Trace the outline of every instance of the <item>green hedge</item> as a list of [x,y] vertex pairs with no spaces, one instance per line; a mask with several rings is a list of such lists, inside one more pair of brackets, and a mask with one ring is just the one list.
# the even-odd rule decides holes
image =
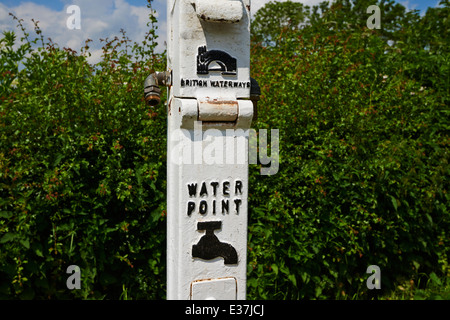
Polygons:
[[[252,44],[252,76],[260,82],[262,92],[256,129],[280,129],[280,170],[274,176],[260,176],[259,165],[250,166],[249,206],[248,299],[345,298],[367,298],[388,294],[404,281],[417,281],[422,274],[432,274],[436,277],[448,277],[449,220],[448,205],[448,88],[440,88],[432,81],[415,77],[419,69],[403,69],[414,53],[403,46],[403,54],[388,46],[375,31],[318,32],[308,28],[282,34],[284,40],[274,47]],[[154,54],[155,34],[152,28],[143,44],[132,43],[123,31],[121,38],[105,39],[102,61],[96,65],[88,64],[89,44],[79,53],[44,40],[37,26],[37,38],[19,45],[12,32],[5,32],[0,42],[0,299],[39,299],[103,298],[165,299],[166,117],[164,105],[148,110],[143,101],[142,81],[152,70],[165,70],[165,54]],[[382,291],[366,290],[367,267],[374,264],[380,266]],[[74,264],[81,268],[81,290],[68,290],[66,268]],[[421,68],[445,63],[446,53],[421,59]],[[445,69],[431,68],[430,77],[445,77]]]
[[[403,47],[403,52],[387,45],[375,30],[342,29],[337,32],[324,28],[319,35],[310,27],[295,31],[288,28],[281,31],[277,43],[271,46],[255,43],[252,49],[252,73],[261,85],[262,91],[257,128],[280,128],[280,171],[274,176],[259,176],[257,171],[252,171],[250,186],[250,225],[248,297],[268,299],[326,298],[367,298],[387,295],[405,281],[417,281],[424,274],[435,272],[442,277],[448,277],[449,223],[448,201],[449,159],[448,87],[426,87],[423,83],[445,83],[446,68],[432,81],[411,78],[406,61],[416,54],[417,48]],[[381,293],[366,287],[368,265],[378,265],[381,270]],[[449,53],[424,52],[433,58],[421,60],[421,67],[448,63]]]
[[[0,298],[117,298],[121,297],[148,298],[163,298],[165,294],[165,161],[166,117],[163,105],[154,110],[146,108],[143,98],[143,80],[154,69],[165,70],[165,56],[154,54],[155,36],[153,28],[142,45],[131,42],[123,31],[121,38],[104,40],[102,61],[94,66],[88,64],[89,40],[80,54],[37,37],[37,50],[31,51],[32,41],[27,41],[16,50],[12,48],[16,36],[6,32],[2,40],[2,69],[0,142]],[[81,290],[69,291],[66,286],[66,268],[73,263],[81,268]],[[23,61],[24,69],[18,72],[19,61]]]

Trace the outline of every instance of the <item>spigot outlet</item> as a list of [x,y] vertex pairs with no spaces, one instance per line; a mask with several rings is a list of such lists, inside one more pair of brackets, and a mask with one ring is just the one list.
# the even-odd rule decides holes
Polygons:
[[147,105],[152,106],[157,106],[160,102],[160,98],[161,90],[159,86],[163,85],[165,86],[169,86],[171,81],[171,71],[165,71],[163,72],[156,72],[151,74],[145,79],[144,84],[144,98]]

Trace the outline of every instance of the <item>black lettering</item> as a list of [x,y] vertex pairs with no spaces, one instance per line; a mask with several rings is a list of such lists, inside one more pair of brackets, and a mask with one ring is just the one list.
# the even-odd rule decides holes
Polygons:
[[202,200],[200,203],[199,210],[200,214],[206,214],[207,210],[207,202],[206,200]]
[[239,207],[242,201],[240,200],[242,199],[236,199],[234,200],[236,207],[236,213],[239,214]]
[[216,200],[213,200],[213,214],[216,214]]
[[191,183],[193,184],[188,184],[188,191],[190,196],[193,197],[191,196],[196,196],[197,188],[197,183]]
[[250,82],[247,82],[247,88],[250,88]]
[[229,211],[229,201],[228,199],[226,200],[222,200],[222,214],[226,213],[225,212],[224,213],[225,209],[227,214]]
[[224,183],[223,181],[223,194],[225,195],[229,195],[229,187],[230,183],[229,181],[225,181]]
[[223,82],[225,81],[219,81],[220,85],[220,87],[223,87]]
[[229,80],[228,85],[230,88],[233,86],[233,82],[231,81],[230,82]]
[[195,208],[195,202],[191,201],[189,201],[188,204],[187,211],[187,215],[190,216],[194,210]]
[[203,182],[200,193],[200,196],[206,195],[206,196],[208,195],[207,192],[206,184],[207,183]]
[[213,187],[213,195],[216,196],[216,189],[219,183],[217,182],[211,182],[211,186]]
[[181,79],[181,87],[184,87],[185,86],[185,82],[184,79]]
[[239,83],[235,81],[233,84],[234,88],[238,87],[238,85]]
[[239,193],[242,194],[242,181],[238,180],[235,183],[235,194],[238,194],[238,189],[239,191]]

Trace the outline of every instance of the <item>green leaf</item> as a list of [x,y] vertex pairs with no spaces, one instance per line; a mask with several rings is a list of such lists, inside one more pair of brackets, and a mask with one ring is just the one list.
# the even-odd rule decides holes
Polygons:
[[20,243],[27,249],[31,248],[30,247],[30,243],[28,239],[22,239],[24,240],[20,240]]
[[13,213],[8,211],[1,211],[0,214],[0,218],[3,218],[8,219],[12,217],[13,215]]
[[389,195],[391,199],[391,201],[393,205],[395,210],[397,211],[398,206],[397,199],[396,200],[393,196]]
[[278,275],[278,266],[274,264],[272,264],[271,267],[275,274],[276,275]]
[[317,286],[315,290],[315,294],[316,298],[320,296],[322,292],[322,288],[321,286]]
[[434,284],[438,286],[442,286],[442,284],[440,280],[434,272],[433,271],[430,275],[430,278]]
[[57,158],[56,158],[54,163],[53,166],[56,167],[64,157],[64,154],[61,154],[61,153],[57,155]]
[[9,242],[13,240],[17,237],[17,235],[12,233],[7,233],[0,239],[0,243],[4,243]]
[[42,252],[42,248],[36,248],[35,250],[35,254],[40,257],[44,257]]
[[296,287],[297,285],[296,278],[294,274],[290,274],[288,277],[288,280],[292,281],[290,282]]

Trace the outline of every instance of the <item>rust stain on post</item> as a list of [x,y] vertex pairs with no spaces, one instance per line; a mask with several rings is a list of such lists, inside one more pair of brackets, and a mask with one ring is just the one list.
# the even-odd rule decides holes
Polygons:
[[199,121],[208,121],[227,122],[236,121],[238,114],[238,102],[235,100],[224,100],[214,99],[210,100],[201,100],[198,102],[199,114]]

